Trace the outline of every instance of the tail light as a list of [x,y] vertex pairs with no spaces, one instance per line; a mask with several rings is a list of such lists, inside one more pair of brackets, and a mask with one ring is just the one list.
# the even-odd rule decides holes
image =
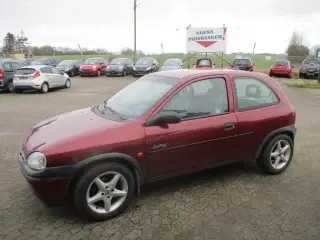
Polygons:
[[33,76],[33,78],[37,78],[40,77],[40,71],[36,71]]
[[231,64],[233,65],[230,67],[234,68],[235,66],[235,64]]
[[0,69],[0,80],[3,80],[4,78],[4,73],[3,69]]
[[248,64],[248,68],[252,68],[254,66],[252,64]]

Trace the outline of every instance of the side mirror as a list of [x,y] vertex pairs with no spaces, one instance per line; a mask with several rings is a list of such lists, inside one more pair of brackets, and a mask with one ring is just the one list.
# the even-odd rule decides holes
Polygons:
[[179,114],[175,112],[171,111],[169,113],[169,111],[167,112],[161,112],[158,114],[148,119],[146,123],[146,126],[161,126],[169,124],[173,124],[181,122],[181,118]]

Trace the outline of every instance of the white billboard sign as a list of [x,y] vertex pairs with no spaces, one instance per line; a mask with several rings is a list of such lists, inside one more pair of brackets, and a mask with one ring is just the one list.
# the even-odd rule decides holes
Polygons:
[[226,34],[227,32],[227,28],[195,28],[191,27],[187,29],[187,36],[186,51],[189,52],[213,53],[225,53],[226,51],[226,46],[227,38]]

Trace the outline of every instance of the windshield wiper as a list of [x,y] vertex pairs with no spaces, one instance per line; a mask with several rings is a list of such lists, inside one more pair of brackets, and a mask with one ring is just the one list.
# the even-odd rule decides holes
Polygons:
[[[112,114],[117,115],[121,120],[125,120],[128,118],[126,118],[116,111],[109,106],[107,106],[107,100],[105,100],[103,104],[104,108],[105,109],[109,110]],[[100,112],[103,114],[105,114],[105,111]]]

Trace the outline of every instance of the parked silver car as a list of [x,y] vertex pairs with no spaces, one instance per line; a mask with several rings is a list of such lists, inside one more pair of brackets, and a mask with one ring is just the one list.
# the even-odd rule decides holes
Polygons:
[[33,66],[28,66],[17,69],[13,80],[14,90],[16,92],[21,92],[25,90],[35,90],[40,91],[43,93],[47,93],[50,89],[60,87],[71,88],[71,80],[67,74],[53,67],[45,65],[31,65]]
[[183,66],[183,62],[180,59],[174,58],[170,59],[168,59],[166,60],[161,68],[161,71],[164,71],[177,69],[181,69],[185,66]]

